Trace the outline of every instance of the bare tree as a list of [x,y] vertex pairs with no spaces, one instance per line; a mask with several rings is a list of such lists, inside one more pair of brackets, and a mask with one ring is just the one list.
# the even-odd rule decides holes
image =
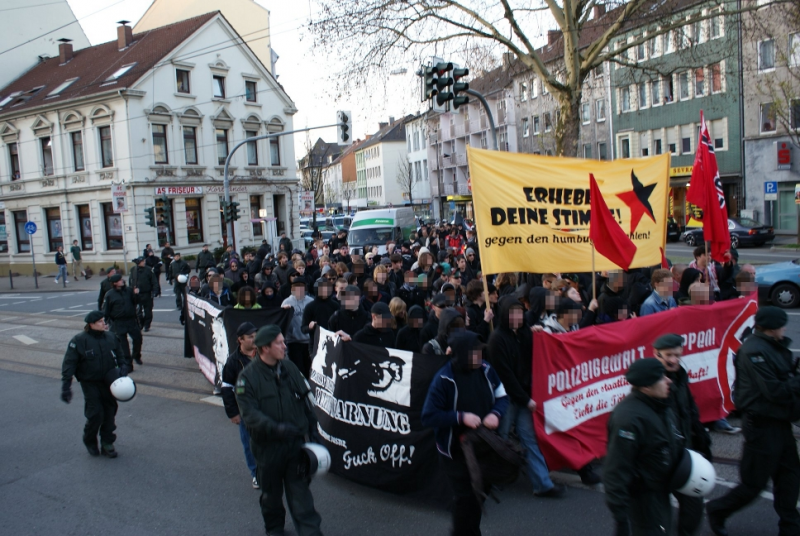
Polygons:
[[350,182],[343,182],[342,187],[342,201],[347,203],[347,213],[351,212],[350,211],[350,200],[354,195],[354,190],[350,186],[354,181]]
[[403,160],[398,166],[396,181],[400,188],[403,194],[407,195],[410,205],[413,206],[413,200],[412,193],[414,180],[412,163],[407,160]]
[[[314,200],[315,206],[324,206],[324,182],[325,171],[329,165],[328,161],[328,157],[334,152],[334,148],[338,148],[337,144],[330,144],[325,142],[320,138],[312,145],[309,137],[307,136],[305,144],[306,155],[299,161],[299,166],[301,173],[301,186],[305,190],[314,192]],[[316,225],[317,217],[317,213],[314,209],[312,217],[312,226]]]
[[[536,74],[559,102],[560,116],[556,131],[556,154],[578,155],[582,91],[583,83],[594,68],[606,62],[614,61],[635,65],[622,57],[627,51],[655,37],[719,15],[711,10],[688,21],[673,14],[690,6],[687,0],[630,0],[605,13],[594,9],[604,7],[598,0],[418,0],[411,2],[404,0],[317,0],[320,4],[320,17],[309,24],[315,44],[340,57],[348,66],[336,77],[341,93],[365,85],[399,64],[422,61],[431,55],[447,56],[454,61],[465,59],[462,51],[471,44],[482,41],[514,55],[524,67]],[[558,71],[546,63],[542,53],[550,47],[561,47],[563,60]],[[632,27],[648,25],[648,33],[613,47],[608,46],[619,36],[628,33]],[[548,47],[538,48],[534,45],[542,35],[542,28],[557,26],[558,38]],[[715,0],[727,14],[756,9],[755,2],[736,11],[738,0]],[[774,4],[797,0],[769,0]]]

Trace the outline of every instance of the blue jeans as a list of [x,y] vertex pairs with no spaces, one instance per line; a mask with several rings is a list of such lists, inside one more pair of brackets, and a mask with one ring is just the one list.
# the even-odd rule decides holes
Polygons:
[[65,281],[67,279],[68,275],[67,265],[58,265],[58,269],[59,271],[56,277],[56,281],[63,277]]
[[534,493],[545,492],[553,488],[554,484],[549,476],[549,471],[543,456],[538,446],[533,425],[532,413],[525,407],[521,407],[514,404],[510,404],[500,423],[499,432],[503,438],[507,438],[513,424],[519,439],[526,452],[527,472],[532,484]]
[[253,478],[256,478],[256,462],[250,448],[250,437],[243,420],[240,420],[239,426],[241,442],[242,442],[245,458],[247,466],[250,471]]

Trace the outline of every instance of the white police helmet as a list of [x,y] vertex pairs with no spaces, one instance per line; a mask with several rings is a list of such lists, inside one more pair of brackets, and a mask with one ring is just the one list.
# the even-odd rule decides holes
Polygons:
[[310,477],[319,474],[323,474],[327,473],[331,465],[331,457],[327,448],[320,444],[308,442],[303,445],[301,451],[303,460],[301,463],[307,464],[305,473]]
[[671,484],[671,489],[686,496],[695,497],[707,497],[715,487],[716,473],[712,464],[699,453],[689,449],[685,449],[681,460],[678,464],[672,477]]
[[187,283],[188,279],[188,276],[184,274],[181,274],[177,276],[177,281],[182,284],[183,284]]
[[109,388],[113,396],[118,400],[122,402],[130,401],[136,395],[136,386],[132,379],[127,376],[118,376],[119,372],[118,369],[113,369],[107,376],[107,381],[110,377],[116,371],[117,378],[110,383]]

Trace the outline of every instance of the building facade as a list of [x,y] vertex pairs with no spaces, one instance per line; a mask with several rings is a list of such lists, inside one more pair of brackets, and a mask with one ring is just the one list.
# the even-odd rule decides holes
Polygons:
[[[137,35],[127,26],[118,27],[118,40],[77,51],[63,44],[59,56],[40,64],[0,91],[0,215],[6,231],[0,242],[0,266],[7,265],[20,273],[31,273],[31,248],[36,254],[37,267],[52,266],[55,247],[79,240],[85,264],[98,268],[132,259],[149,243],[154,247],[170,242],[176,250],[195,255],[206,242],[214,248],[229,240],[220,210],[223,193],[223,163],[234,145],[247,137],[292,130],[293,102],[248,47],[241,45],[215,50],[213,43],[237,41],[238,35],[218,11]],[[298,179],[294,171],[295,154],[291,135],[246,144],[232,156],[231,168],[231,198],[240,204],[240,219],[233,225],[237,247],[258,244],[266,237],[264,221],[276,218],[277,231],[284,230],[291,236],[300,227],[297,206]],[[146,223],[145,208],[162,209],[169,215],[154,228]],[[23,228],[27,220],[36,223],[38,231],[29,237]],[[112,198],[112,188],[125,195]]]
[[405,124],[406,133],[407,167],[403,170],[402,187],[402,193],[405,204],[413,206],[418,216],[428,219],[431,215],[431,197],[430,178],[428,164],[427,127],[427,116],[429,112],[413,116],[408,118]]
[[358,197],[356,207],[363,208],[393,206],[402,206],[404,202],[402,191],[397,179],[402,167],[407,160],[407,155],[404,123],[405,119],[396,120],[390,116],[388,123],[380,123],[378,131],[363,142],[355,152]]

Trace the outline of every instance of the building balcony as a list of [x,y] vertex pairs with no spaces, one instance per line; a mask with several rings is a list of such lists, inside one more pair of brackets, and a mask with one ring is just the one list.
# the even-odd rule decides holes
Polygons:
[[451,156],[445,156],[443,157],[442,158],[442,167],[445,168],[455,167],[454,158]]
[[462,195],[467,196],[472,195],[468,188],[466,184],[462,183],[448,183],[443,185],[443,195],[449,196],[454,195]]
[[477,119],[475,120],[471,120],[469,123],[469,131],[473,134],[478,132],[486,128],[481,126],[481,120]]
[[452,139],[453,135],[451,131],[451,126],[440,131],[441,137],[441,141],[448,141]]
[[467,165],[467,155],[465,154],[457,154],[456,156],[455,154],[455,159],[456,165],[460,166],[464,166]]
[[456,125],[455,128],[455,137],[462,137],[466,135],[466,130],[464,125]]

